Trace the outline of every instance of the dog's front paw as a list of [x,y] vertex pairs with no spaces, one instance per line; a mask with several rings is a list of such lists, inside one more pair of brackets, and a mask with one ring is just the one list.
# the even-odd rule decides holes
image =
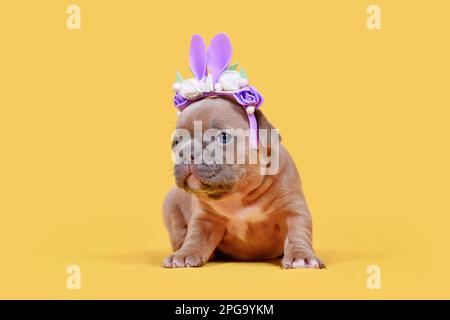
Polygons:
[[200,253],[195,251],[187,250],[180,249],[164,259],[162,266],[166,268],[181,268],[198,267],[203,265],[207,262],[207,258],[206,258]]
[[282,269],[299,269],[304,268],[315,269],[319,269],[326,268],[324,264],[319,258],[312,256],[305,256],[305,254],[299,253],[293,253],[289,254],[285,254],[281,262]]

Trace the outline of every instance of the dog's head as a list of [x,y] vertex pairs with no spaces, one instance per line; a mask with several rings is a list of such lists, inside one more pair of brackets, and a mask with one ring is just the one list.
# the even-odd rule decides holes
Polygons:
[[[262,150],[255,151],[256,159],[252,158],[248,134],[249,125],[246,111],[232,99],[220,98],[208,98],[193,103],[180,113],[177,123],[177,128],[172,140],[172,148],[176,159],[174,170],[177,186],[187,191],[206,196],[211,199],[217,199],[228,193],[240,191],[247,184],[259,179],[261,175],[259,168],[261,164],[259,154]],[[269,130],[274,128],[258,109],[255,113],[259,129]]]

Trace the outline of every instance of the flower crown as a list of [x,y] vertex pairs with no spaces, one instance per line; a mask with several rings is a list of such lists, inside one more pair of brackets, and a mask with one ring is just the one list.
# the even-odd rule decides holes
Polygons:
[[176,82],[173,86],[175,93],[174,104],[180,113],[193,102],[209,97],[217,96],[232,97],[246,110],[250,126],[250,143],[252,148],[258,149],[258,128],[256,119],[254,113],[256,109],[262,104],[264,100],[260,93],[253,86],[249,85],[247,74],[243,68],[237,71],[237,63],[230,65],[232,53],[232,47],[229,39],[226,34],[220,33],[213,38],[207,51],[204,41],[200,35],[195,35],[191,37],[190,52],[190,69],[194,76],[194,78],[183,80],[179,72],[176,73]]

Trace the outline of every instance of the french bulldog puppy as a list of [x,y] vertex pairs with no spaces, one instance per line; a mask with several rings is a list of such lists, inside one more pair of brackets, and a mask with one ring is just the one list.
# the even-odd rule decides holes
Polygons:
[[[163,267],[169,268],[202,266],[217,253],[238,260],[257,260],[282,258],[281,265],[283,269],[308,268],[323,268],[324,264],[315,255],[312,245],[312,220],[302,190],[300,178],[293,161],[284,147],[279,144],[279,166],[276,174],[262,175],[260,169],[262,162],[238,164],[207,164],[202,162],[197,164],[175,164],[174,171],[177,187],[169,191],[163,205],[163,216],[174,252],[163,260]],[[193,134],[194,121],[201,121],[203,130],[216,129],[221,143],[234,143],[234,137],[225,134],[225,129],[249,129],[249,124],[246,112],[242,107],[232,100],[224,98],[208,98],[193,103],[179,114],[176,129],[186,129]],[[194,139],[182,139],[174,135],[172,147],[184,151],[192,150]],[[255,113],[259,129],[274,129],[261,112],[257,109]],[[259,152],[267,151],[266,147],[260,146]]]

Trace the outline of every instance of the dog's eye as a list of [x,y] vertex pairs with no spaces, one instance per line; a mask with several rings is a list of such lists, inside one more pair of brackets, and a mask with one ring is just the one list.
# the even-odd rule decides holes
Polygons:
[[216,135],[216,139],[219,143],[223,144],[227,144],[231,142],[233,137],[229,134],[223,131],[221,131]]
[[179,144],[183,139],[183,137],[182,136],[178,136],[180,137],[175,137],[177,138],[173,139],[172,144],[172,148]]

